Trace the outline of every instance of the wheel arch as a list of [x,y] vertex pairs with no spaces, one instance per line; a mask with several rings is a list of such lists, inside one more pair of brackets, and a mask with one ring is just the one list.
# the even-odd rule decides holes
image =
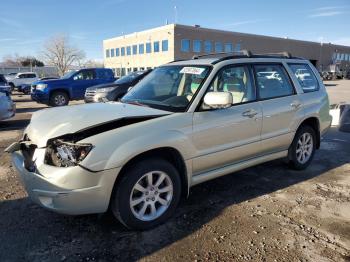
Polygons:
[[301,127],[306,125],[311,127],[314,129],[316,136],[316,148],[319,149],[320,147],[321,138],[320,129],[320,122],[318,118],[313,116],[305,119],[301,122],[297,130],[299,130]]
[[71,95],[69,91],[67,89],[63,88],[56,88],[52,90],[50,90],[49,95],[50,99],[52,95],[53,94],[57,92],[63,92],[67,94],[69,99],[71,99]]
[[179,173],[181,182],[181,188],[186,190],[182,190],[182,195],[188,196],[189,184],[187,170],[185,162],[180,152],[176,149],[172,147],[161,147],[159,148],[155,148],[141,153],[135,156],[128,161],[121,169],[115,181],[112,193],[110,197],[111,198],[113,197],[114,193],[123,177],[126,175],[126,170],[131,167],[135,163],[143,160],[149,158],[161,158],[165,160],[174,165]]

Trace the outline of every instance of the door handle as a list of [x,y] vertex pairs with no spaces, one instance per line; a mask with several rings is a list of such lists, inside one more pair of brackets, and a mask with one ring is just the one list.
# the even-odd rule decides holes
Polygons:
[[250,109],[245,111],[242,113],[242,117],[243,116],[247,117],[252,118],[258,114],[258,112],[253,109]]
[[301,103],[297,101],[295,101],[290,104],[292,108],[297,109],[301,107]]

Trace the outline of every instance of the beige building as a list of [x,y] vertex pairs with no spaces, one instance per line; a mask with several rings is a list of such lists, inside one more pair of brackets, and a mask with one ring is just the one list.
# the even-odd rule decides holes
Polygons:
[[112,68],[117,76],[124,75],[131,71],[142,70],[149,68],[153,68],[172,61],[182,59],[188,59],[196,55],[211,53],[229,52],[239,51],[245,49],[249,50],[254,53],[273,53],[286,51],[297,57],[303,57],[310,60],[319,70],[326,70],[332,65],[338,65],[339,68],[346,71],[350,70],[350,47],[346,46],[336,45],[329,43],[321,43],[258,35],[203,28],[199,26],[190,26],[175,24],[171,24],[152,29],[121,36],[103,41],[104,57],[104,65],[108,68]]

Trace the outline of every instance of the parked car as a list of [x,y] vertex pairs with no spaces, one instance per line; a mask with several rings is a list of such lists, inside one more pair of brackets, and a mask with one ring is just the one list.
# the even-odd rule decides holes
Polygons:
[[13,90],[17,87],[24,84],[31,84],[39,79],[36,73],[34,72],[20,72],[22,73],[17,73],[16,76],[8,81],[10,86],[12,87],[12,91]]
[[10,96],[9,92],[5,91],[0,89],[0,120],[3,120],[8,119],[14,116],[15,115],[16,107],[15,103],[12,100]]
[[27,84],[23,84],[17,87],[17,89],[18,92],[21,92],[28,95],[29,93],[30,95],[31,89],[31,85]]
[[31,95],[32,99],[40,103],[47,104],[51,106],[64,106],[68,104],[70,100],[77,100],[84,99],[85,92],[88,87],[94,86],[100,84],[110,83],[115,81],[114,75],[112,69],[100,68],[92,68],[88,69],[83,69],[76,71],[72,71],[68,73],[60,79],[52,80],[37,81],[32,84]]
[[4,75],[0,74],[0,90],[5,91],[9,93],[13,92],[12,91],[11,87],[9,86],[7,81]]
[[96,86],[90,87],[86,89],[85,98],[85,103],[93,102],[112,101],[116,101],[126,94],[129,88],[133,86],[140,81],[147,75],[152,71],[150,69],[145,71],[139,71],[133,72],[119,79],[112,83],[98,85]]
[[[86,104],[57,109],[47,109],[34,113],[21,141],[10,146],[6,151],[12,153],[14,165],[21,175],[28,193],[33,201],[46,208],[60,213],[73,214],[102,213],[110,208],[117,219],[129,228],[144,230],[163,223],[174,213],[182,194],[187,195],[192,186],[245,168],[283,157],[292,169],[303,170],[309,166],[320,144],[322,136],[330,126],[329,102],[326,90],[316,70],[308,60],[267,55],[252,55],[249,51],[241,54],[222,57],[200,58],[184,61],[173,62],[157,68],[130,90],[119,102]],[[312,89],[299,81],[295,74],[298,69],[306,69],[313,78]],[[257,77],[262,72],[278,72],[279,78]]]
[[6,80],[8,81],[16,77],[17,73],[13,72],[11,73],[9,73],[5,75]]

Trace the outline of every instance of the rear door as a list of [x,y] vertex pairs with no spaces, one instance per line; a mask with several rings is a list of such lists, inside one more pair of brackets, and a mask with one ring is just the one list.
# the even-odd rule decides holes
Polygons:
[[233,97],[233,103],[231,107],[224,109],[206,109],[204,103],[201,109],[194,113],[193,120],[193,143],[197,151],[197,155],[193,160],[193,171],[194,175],[245,160],[260,154],[260,134],[262,122],[262,112],[260,103],[256,101],[256,94],[251,75],[250,66],[246,65],[231,65],[222,68],[212,82],[208,91],[225,92],[230,92]]
[[73,80],[71,85],[72,89],[73,99],[83,99],[87,88],[93,86],[97,84],[97,82],[95,70],[91,69],[83,69],[78,72],[73,76]]
[[24,79],[23,80],[23,84],[27,84],[30,85],[35,81],[37,80],[37,77],[35,73],[29,73],[27,74],[26,74]]
[[302,102],[297,93],[289,76],[282,63],[266,63],[253,65],[255,81],[258,93],[258,97],[262,110],[263,117],[261,135],[262,152],[263,154],[276,152],[288,149],[293,139],[296,124],[303,114]]

